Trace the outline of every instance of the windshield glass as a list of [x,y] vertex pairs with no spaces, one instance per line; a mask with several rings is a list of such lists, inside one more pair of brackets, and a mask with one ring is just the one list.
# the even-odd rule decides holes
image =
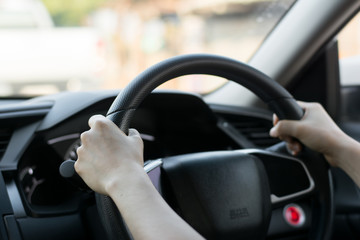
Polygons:
[[[122,88],[137,75],[148,67],[162,60],[179,54],[196,53],[212,53],[231,57],[246,63],[259,47],[267,35],[274,27],[296,0],[204,0],[200,1],[180,0],[91,0],[85,1],[75,0],[0,0],[0,96],[26,95],[27,96],[49,94],[61,91],[71,91]],[[180,80],[176,79],[165,84],[161,88],[182,90],[200,93],[210,92],[222,85],[226,80],[203,76],[190,76]]]

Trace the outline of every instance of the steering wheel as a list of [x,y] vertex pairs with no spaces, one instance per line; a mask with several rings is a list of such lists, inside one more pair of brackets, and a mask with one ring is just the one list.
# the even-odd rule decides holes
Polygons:
[[[323,158],[307,149],[299,159],[280,152],[284,144],[270,150],[247,150],[207,152],[182,155],[160,159],[161,170],[166,175],[167,185],[170,190],[166,194],[175,198],[176,206],[183,218],[207,239],[265,239],[269,225],[272,209],[281,207],[303,198],[311,198],[311,219],[306,220],[310,226],[308,235],[309,239],[329,239],[333,215],[333,197],[331,177],[328,165]],[[277,83],[264,74],[245,64],[225,57],[203,54],[194,54],[174,57],[164,61],[146,70],[135,78],[128,86],[119,93],[107,113],[107,117],[120,127],[121,131],[127,132],[134,113],[142,101],[158,86],[167,81],[180,76],[192,74],[206,74],[222,77],[242,85],[250,90],[266,103],[277,115],[281,119],[292,119],[297,120],[302,117],[303,111],[289,93]],[[126,226],[114,203],[109,197],[97,194],[96,197],[99,213],[109,239],[131,239]],[[289,188],[284,181],[272,181],[270,174],[281,174],[285,171],[276,172],[283,164],[288,164],[284,174],[291,176],[292,171],[296,171],[295,181],[289,187],[297,192],[282,194],[283,188]]]

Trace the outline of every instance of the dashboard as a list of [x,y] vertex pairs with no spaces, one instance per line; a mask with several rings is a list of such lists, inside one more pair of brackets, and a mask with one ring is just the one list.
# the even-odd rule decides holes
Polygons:
[[[217,127],[216,119],[208,107],[195,95],[158,93],[151,95],[137,111],[130,126],[140,131],[144,144],[144,159],[148,160],[181,154],[203,151],[236,149],[238,147],[236,143]],[[71,208],[69,201],[78,192],[59,175],[59,167],[62,162],[69,159],[77,160],[76,150],[80,145],[80,134],[89,129],[87,121],[92,115],[99,114],[105,115],[114,98],[110,97],[90,105],[70,118],[65,119],[54,126],[37,132],[35,137],[19,161],[18,172],[18,179],[23,195],[34,214],[38,214],[37,210],[47,206],[47,214],[54,214],[57,210],[51,211],[49,206],[67,205]]]
[[[54,95],[35,98],[28,100],[11,99],[0,102],[0,194],[0,212],[4,218],[0,225],[2,239],[102,239],[105,234],[100,222],[95,202],[94,193],[90,191],[80,191],[78,187],[60,176],[58,166],[67,159],[77,160],[76,150],[80,144],[80,134],[89,129],[87,122],[92,115],[99,114],[105,115],[118,91],[76,92],[67,92]],[[268,133],[272,125],[272,112],[263,109],[247,108],[208,104],[204,102],[201,96],[189,93],[169,91],[155,91],[147,97],[136,112],[130,127],[138,129],[144,142],[144,157],[146,161],[189,153],[248,149],[252,148],[266,149],[280,142],[270,137]],[[269,165],[270,184],[273,192],[287,192],[286,188],[277,188],[277,183],[286,181],[291,189],[293,177],[286,174],[288,168],[297,168],[296,164],[286,164],[279,162],[275,167]],[[271,240],[290,232],[303,234],[305,228],[291,228],[282,219],[281,209],[273,209],[273,216],[268,235]],[[298,202],[308,213],[310,204],[307,200]],[[304,178],[304,189],[309,185],[307,177],[299,172],[298,179]],[[282,172],[286,179],[277,177]]]

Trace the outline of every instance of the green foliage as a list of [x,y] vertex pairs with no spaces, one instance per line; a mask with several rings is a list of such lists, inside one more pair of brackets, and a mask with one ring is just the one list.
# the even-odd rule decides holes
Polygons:
[[109,0],[42,0],[42,1],[50,13],[56,26],[79,26],[84,24],[88,15],[97,8]]

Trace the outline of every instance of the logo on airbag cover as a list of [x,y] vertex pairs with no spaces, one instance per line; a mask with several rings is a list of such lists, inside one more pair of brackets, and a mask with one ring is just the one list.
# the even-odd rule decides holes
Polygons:
[[231,220],[247,217],[249,217],[248,209],[246,208],[240,208],[236,209],[230,209],[230,218]]

